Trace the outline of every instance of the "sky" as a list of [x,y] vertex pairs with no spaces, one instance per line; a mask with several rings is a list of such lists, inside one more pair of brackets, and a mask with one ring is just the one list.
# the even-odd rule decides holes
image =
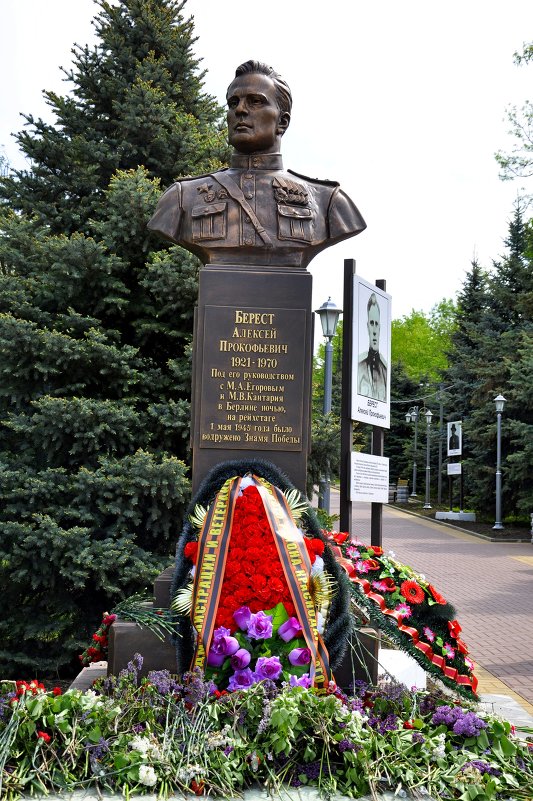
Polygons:
[[[511,148],[514,140],[507,133],[506,107],[532,99],[531,84],[533,66],[515,66],[512,54],[533,38],[533,3],[529,0],[440,0],[327,0],[271,0],[267,5],[245,0],[187,0],[183,13],[195,19],[196,53],[206,71],[205,89],[222,103],[236,66],[251,57],[269,63],[288,81],[293,93],[293,120],[281,144],[286,167],[311,177],[337,180],[358,206],[369,227],[361,234],[321,253],[311,264],[314,309],[330,297],[342,307],[343,259],[356,259],[358,273],[370,283],[383,278],[392,297],[392,317],[398,319],[415,309],[427,312],[444,297],[456,298],[474,255],[486,269],[506,251],[503,242],[516,197],[522,191],[533,191],[524,181],[501,182],[494,152]],[[99,8],[90,0],[3,0],[0,11],[2,98],[0,105],[0,149],[14,167],[26,166],[10,134],[22,128],[21,111],[53,120],[42,98],[42,90],[68,91],[59,67],[71,64],[71,45],[95,42],[91,20]]]

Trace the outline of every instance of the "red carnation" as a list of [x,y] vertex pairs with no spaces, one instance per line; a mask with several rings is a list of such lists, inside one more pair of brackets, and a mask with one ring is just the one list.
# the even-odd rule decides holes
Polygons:
[[57,687],[54,687],[52,691],[54,696],[57,696],[62,695],[62,691],[61,688]]
[[42,739],[45,743],[49,743],[51,739],[51,737],[48,733],[41,731],[37,731],[37,735],[38,739]]
[[196,564],[198,549],[198,541],[193,541],[195,542],[190,542],[185,545],[184,552],[184,556],[188,559],[194,564]]
[[324,549],[324,542],[317,538],[304,538],[305,545],[309,555],[311,563],[314,564],[315,560],[317,556],[322,556]]

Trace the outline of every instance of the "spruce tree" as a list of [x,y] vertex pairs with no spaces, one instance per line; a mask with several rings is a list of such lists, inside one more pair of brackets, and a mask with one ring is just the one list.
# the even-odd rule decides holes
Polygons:
[[459,298],[458,329],[454,336],[449,368],[444,376],[449,387],[449,408],[455,408],[463,420],[463,455],[467,502],[489,519],[494,512],[496,444],[496,419],[494,399],[501,392],[508,400],[502,419],[503,496],[504,514],[523,513],[533,504],[530,478],[530,449],[525,437],[531,432],[530,387],[527,382],[532,343],[533,323],[533,303],[532,242],[531,227],[524,219],[522,203],[518,200],[509,227],[505,256],[493,265],[493,272],[486,276],[475,261]]
[[178,247],[163,248],[145,229],[162,189],[182,174],[209,172],[223,164],[227,154],[219,107],[202,89],[203,76],[193,53],[193,23],[183,15],[184,3],[173,0],[98,0],[97,45],[75,48],[72,68],[66,72],[71,94],[44,93],[55,119],[52,124],[30,116],[17,139],[31,166],[0,181],[0,241],[0,583],[4,613],[0,620],[0,674],[43,673],[73,663],[103,611],[118,599],[147,586],[160,569],[170,563],[189,490],[187,466],[190,407],[190,359],[193,311],[197,288],[198,261]]

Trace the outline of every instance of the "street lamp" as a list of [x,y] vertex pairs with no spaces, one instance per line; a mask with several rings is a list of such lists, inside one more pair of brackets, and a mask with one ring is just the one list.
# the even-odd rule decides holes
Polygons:
[[412,406],[405,415],[406,422],[410,423],[411,421],[415,423],[415,432],[414,441],[413,462],[412,489],[411,497],[416,497],[417,463],[416,464],[417,454],[418,421],[419,413],[419,406]]
[[[325,416],[331,412],[332,400],[332,379],[333,357],[333,346],[331,340],[335,335],[338,322],[342,310],[328,296],[328,300],[324,302],[320,308],[314,311],[319,315],[324,337],[327,340],[325,346],[324,379],[323,412]],[[330,507],[330,491],[329,460],[328,460],[324,477],[320,480],[319,497],[319,506],[324,509],[329,515]]]
[[496,478],[496,520],[493,529],[496,530],[500,530],[504,528],[502,521],[501,502],[501,417],[506,400],[500,393],[494,400],[497,414],[497,455]]
[[413,457],[413,487],[411,497],[417,497],[416,489],[417,467],[416,461],[417,455],[418,421],[421,414],[424,414],[426,418],[426,477],[425,502],[423,509],[431,509],[430,498],[430,427],[433,414],[430,410],[425,407],[412,406],[405,415],[406,422],[415,422],[414,452]]
[[426,477],[425,500],[424,509],[431,509],[430,498],[430,469],[431,471],[430,462],[430,428],[432,416],[432,413],[428,408],[425,412],[427,426],[426,431]]

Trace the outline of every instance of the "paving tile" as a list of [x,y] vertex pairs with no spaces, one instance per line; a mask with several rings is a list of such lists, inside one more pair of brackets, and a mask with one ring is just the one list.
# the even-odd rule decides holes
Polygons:
[[[500,682],[507,694],[515,692],[522,704],[533,705],[533,592],[522,592],[518,601],[514,588],[518,585],[525,586],[532,583],[533,545],[529,543],[491,543],[433,521],[429,521],[392,507],[383,506],[383,546],[385,551],[393,550],[399,560],[411,565],[418,572],[424,574],[457,609],[457,615],[463,629],[463,638],[468,645],[473,659],[481,666],[490,669],[489,676]],[[363,541],[370,542],[370,504],[353,504],[354,531]],[[332,492],[332,513],[338,509],[338,493]]]

